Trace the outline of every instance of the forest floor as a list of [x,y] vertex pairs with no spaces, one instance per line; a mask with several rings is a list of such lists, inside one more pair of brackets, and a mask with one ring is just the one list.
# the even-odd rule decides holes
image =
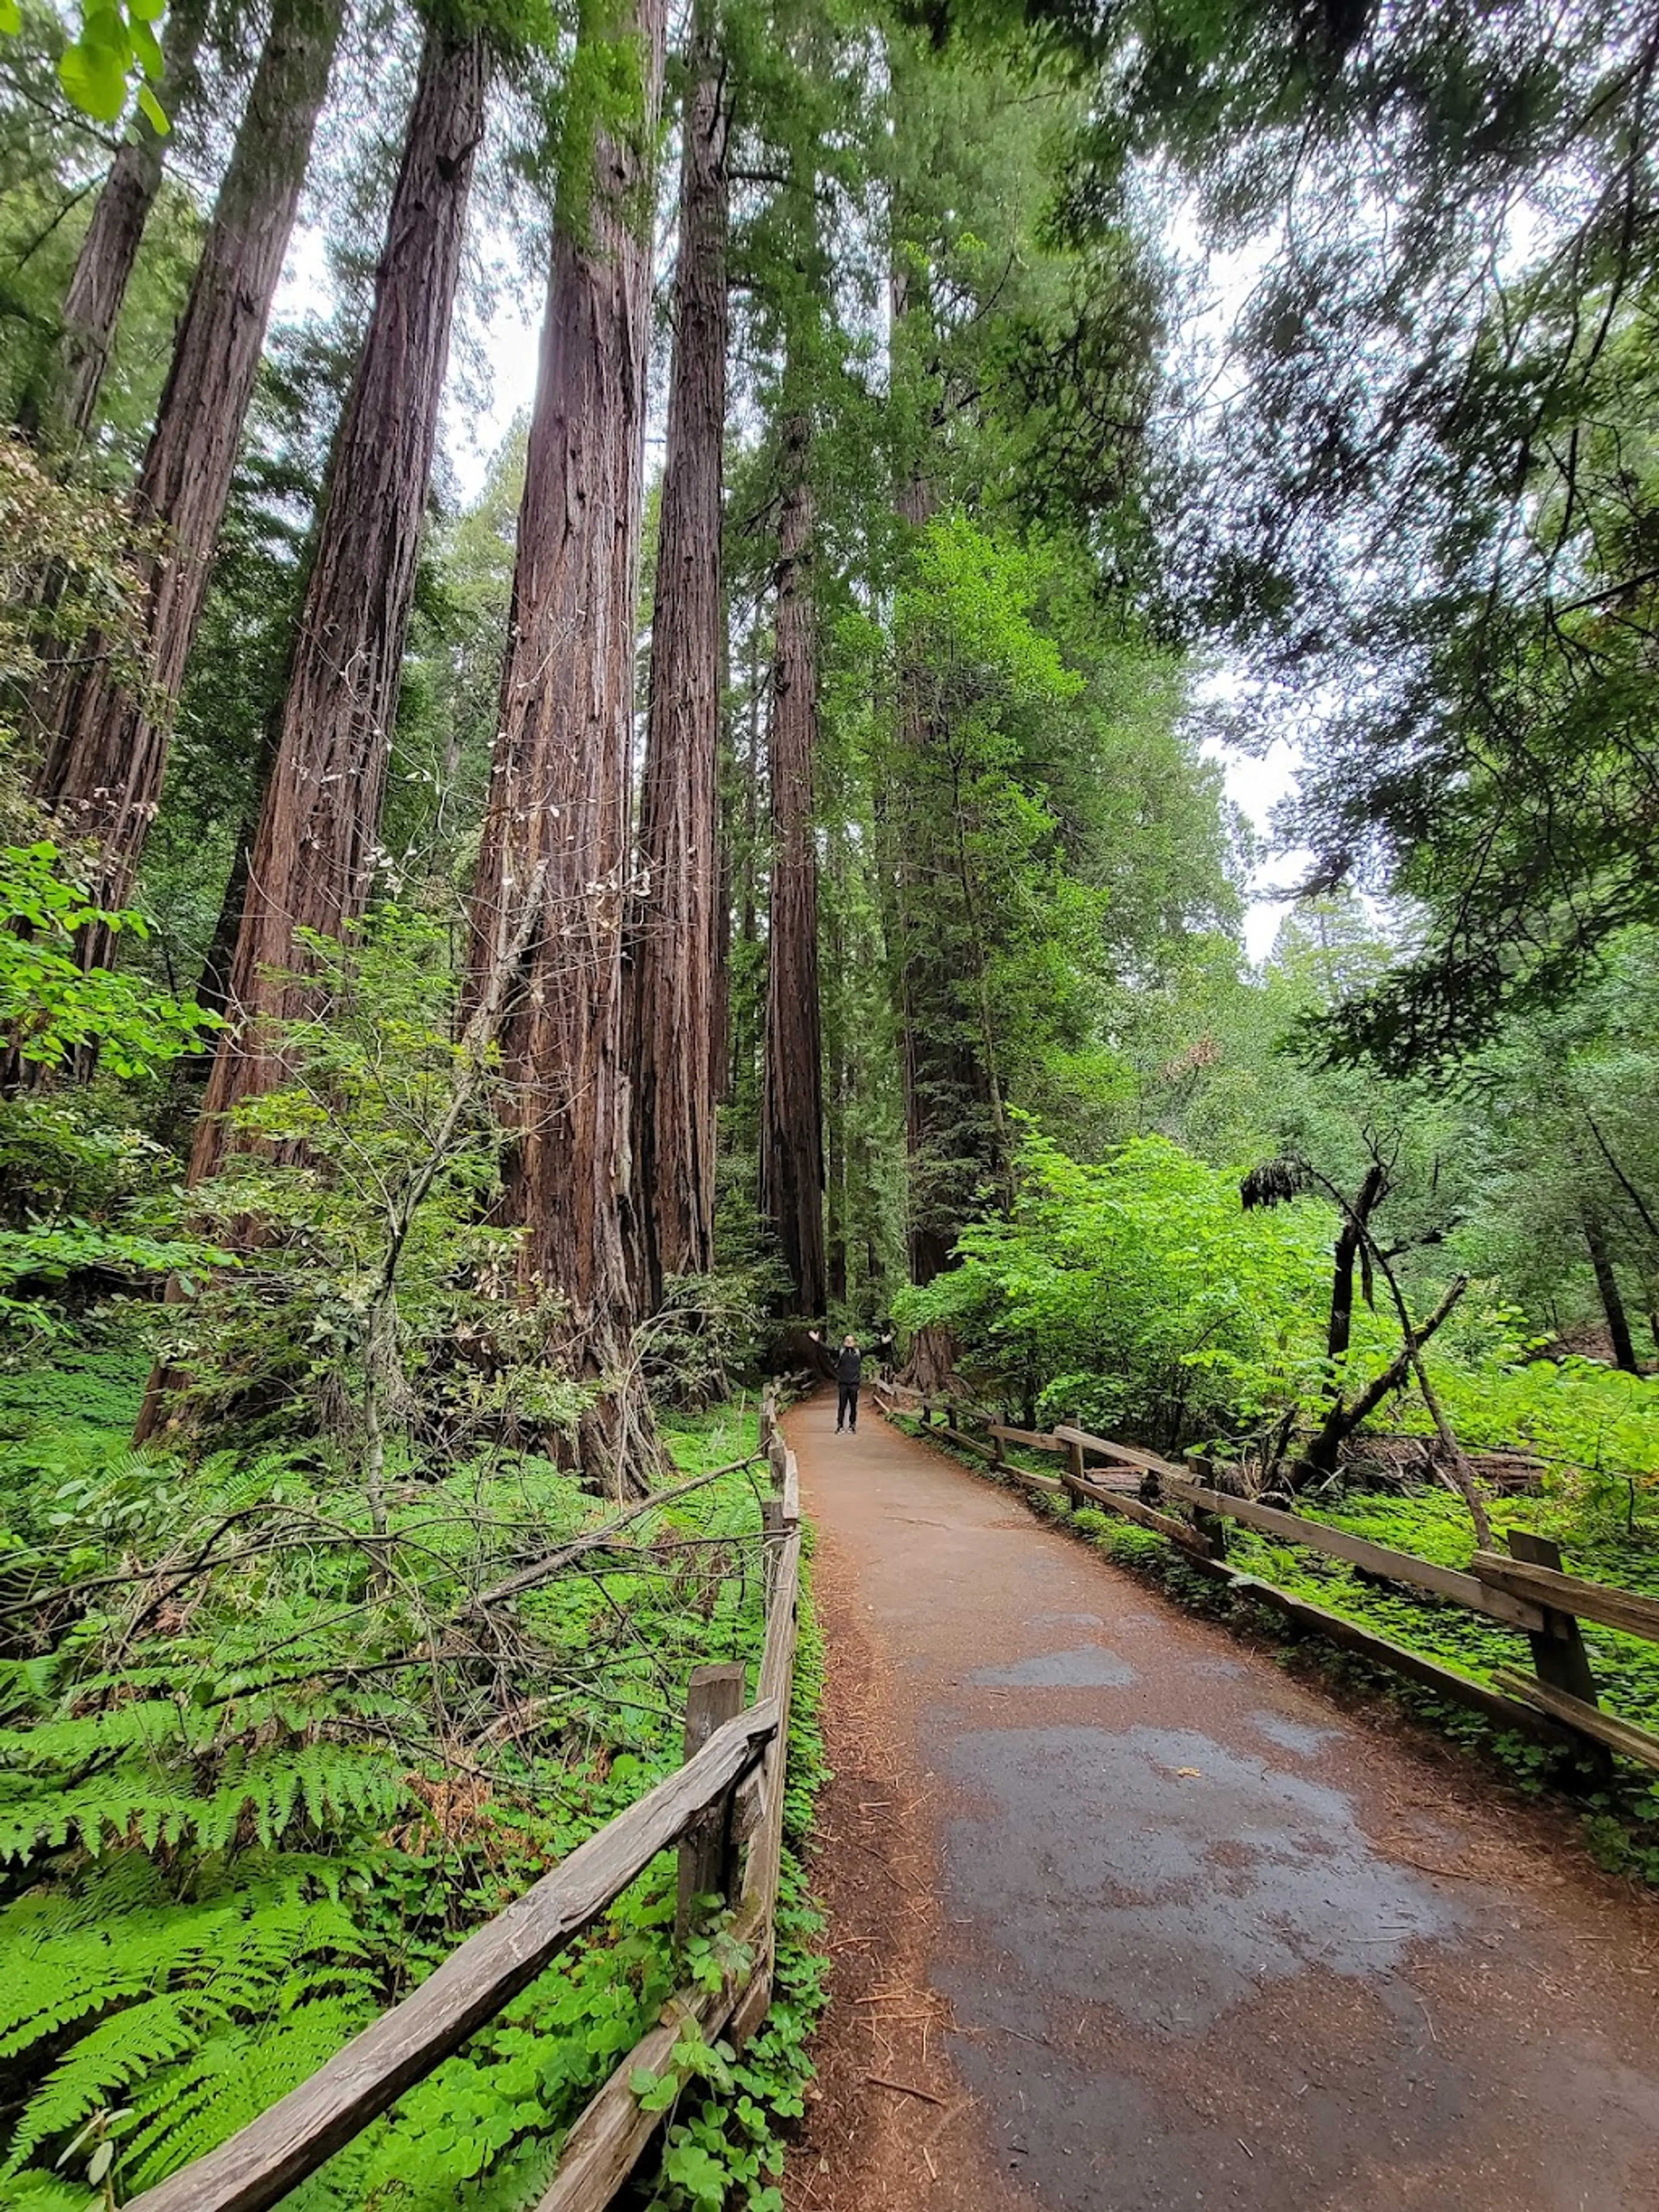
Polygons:
[[1175,2212],[1650,2212],[1659,2188],[1659,1905],[1589,1864],[1565,1815],[1515,1796],[1470,1757],[1383,1711],[1352,1713],[1235,1634],[1195,1619],[868,1411],[856,1436],[835,1435],[832,1401],[819,1395],[788,1417],[816,1540],[816,1591],[829,1658],[825,1745],[835,1778],[820,1801],[817,1883],[830,1911],[832,2007],[816,2051],[821,2079],[785,2184],[789,2212],[1014,2212],[1024,2207]]

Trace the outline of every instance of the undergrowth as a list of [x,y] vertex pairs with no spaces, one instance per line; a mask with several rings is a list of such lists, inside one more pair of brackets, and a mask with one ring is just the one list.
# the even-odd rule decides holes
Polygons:
[[[79,1348],[58,1376],[0,1380],[0,2206],[66,2212],[132,2197],[233,2134],[431,1972],[465,1935],[679,1763],[684,1680],[696,1663],[732,1656],[757,1667],[763,1630],[756,1468],[727,1471],[506,1605],[489,1599],[492,1584],[608,1518],[611,1510],[534,1453],[489,1448],[439,1472],[415,1462],[390,1470],[382,1536],[346,1459],[323,1441],[185,1462],[127,1446],[143,1360],[122,1346]],[[672,1942],[676,1862],[664,1853],[584,1940],[288,2201],[298,2208],[518,2208],[545,2186],[564,2130],[684,1977]],[[697,2094],[681,2094],[649,2203],[665,2212],[720,2203],[775,2209],[781,2130],[800,2109],[806,2032],[822,1996],[812,1912],[793,1850],[785,1861],[777,2006],[740,2061],[714,2052]],[[754,1407],[737,1405],[665,1425],[665,1439],[685,1474],[720,1468],[754,1448]],[[787,1824],[799,1839],[818,1775],[816,1638],[804,1625]]]

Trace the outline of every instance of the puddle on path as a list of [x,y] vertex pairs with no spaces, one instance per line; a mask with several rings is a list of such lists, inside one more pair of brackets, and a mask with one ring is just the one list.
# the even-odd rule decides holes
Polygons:
[[1342,1792],[1227,1749],[1199,1731],[1058,1727],[967,1731],[949,1749],[953,1781],[987,1811],[950,1821],[944,1838],[948,1908],[952,1921],[969,1920],[1043,1991],[1055,1996],[1110,2003],[1136,2026],[1182,2037],[1198,2035],[1261,1987],[1316,1967],[1365,1978],[1393,1972],[1413,1942],[1449,1936],[1466,1923],[1458,1905],[1420,1877],[1376,1856]]
[[1257,1732],[1283,1750],[1308,1756],[1316,1755],[1326,1742],[1340,1739],[1344,1730],[1336,1727],[1304,1724],[1265,1710],[1249,1713],[1249,1723]]

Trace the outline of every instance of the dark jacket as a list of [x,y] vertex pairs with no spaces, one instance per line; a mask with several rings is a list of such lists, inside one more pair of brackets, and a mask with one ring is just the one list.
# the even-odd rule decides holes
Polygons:
[[844,1388],[856,1388],[861,1381],[863,1353],[857,1346],[842,1346],[837,1349],[836,1358],[836,1375],[838,1384]]

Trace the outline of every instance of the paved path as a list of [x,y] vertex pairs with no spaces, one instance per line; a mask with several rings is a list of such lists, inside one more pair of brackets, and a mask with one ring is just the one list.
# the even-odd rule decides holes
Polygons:
[[831,1906],[835,2002],[820,2050],[821,2091],[787,2181],[790,2212],[1098,2208],[1098,2212],[1653,2212],[1659,2204],[1659,1910],[1590,1867],[1558,1814],[1528,1809],[1462,1757],[1384,1717],[1354,1716],[1239,1638],[1189,1618],[1073,1539],[1042,1528],[1020,1503],[866,1413],[856,1437],[835,1435],[832,1402],[819,1397],[789,1416],[807,1513],[818,1529],[816,1584],[831,1660],[826,1725],[836,1778],[825,1796],[820,1875]]

